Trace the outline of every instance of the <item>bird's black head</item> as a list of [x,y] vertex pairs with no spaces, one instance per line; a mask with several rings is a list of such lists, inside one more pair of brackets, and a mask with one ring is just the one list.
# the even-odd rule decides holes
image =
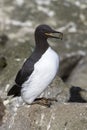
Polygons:
[[42,39],[53,38],[62,39],[63,37],[63,33],[53,30],[52,28],[47,25],[40,25],[36,28],[35,33],[35,37],[42,38]]
[[84,92],[86,92],[86,90],[81,88],[77,86],[72,86],[70,89],[70,97],[68,101],[69,102],[79,102],[86,103],[87,101],[84,99],[83,98],[81,93]]
[[79,87],[72,86],[70,90],[70,93],[78,93],[82,91],[86,91],[86,90]]

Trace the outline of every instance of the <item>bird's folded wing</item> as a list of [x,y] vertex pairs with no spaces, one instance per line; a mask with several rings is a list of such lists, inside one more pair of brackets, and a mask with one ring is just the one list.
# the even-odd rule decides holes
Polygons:
[[34,65],[32,61],[30,59],[29,61],[27,60],[24,64],[22,68],[22,70],[21,68],[17,74],[15,81],[18,86],[21,86],[29,77],[33,71],[34,69]]

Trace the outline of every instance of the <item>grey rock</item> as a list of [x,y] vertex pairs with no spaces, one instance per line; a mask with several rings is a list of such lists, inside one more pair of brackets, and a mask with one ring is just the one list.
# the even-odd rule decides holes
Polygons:
[[56,129],[65,130],[63,129],[72,130],[86,130],[87,128],[87,104],[56,104],[49,108],[44,107],[37,105],[33,105],[29,107],[27,106],[20,107],[16,112],[11,115],[10,111],[7,115],[7,117],[3,124],[0,128],[0,130],[7,130],[7,129],[11,130],[15,129],[16,130],[49,130],[58,130]]
[[70,76],[67,81],[68,83],[74,85],[72,86],[77,86],[87,89],[87,57],[84,57],[78,64],[72,72]]
[[69,94],[69,90],[70,86],[65,84],[59,76],[56,76],[56,77],[53,81],[51,85],[43,92],[41,96],[48,98],[56,98],[59,104],[60,101],[61,102],[67,102],[70,96]]
[[72,85],[73,86],[80,87],[80,88],[85,90],[86,91],[81,91],[80,94],[83,99],[87,101],[87,57],[84,57],[78,64],[72,72],[70,76],[67,80],[67,83]]
[[0,34],[0,45],[4,46],[7,42],[9,39],[7,35],[6,34],[2,34],[1,36]]
[[0,99],[0,127],[2,124],[3,117],[5,114],[5,107],[1,98]]
[[60,76],[65,82],[75,67],[78,63],[83,57],[83,55],[79,54],[76,54],[72,55],[64,57],[63,58],[60,62],[59,76]]
[[[17,106],[18,101],[17,97],[16,99],[14,98],[10,100],[11,99],[4,100],[4,103],[6,107],[6,113],[4,117],[4,121],[3,121],[4,123],[1,128],[0,130],[10,129],[9,130],[15,129],[19,130],[22,129],[26,129],[26,130],[30,128],[31,129],[33,130],[34,129],[36,130],[45,128],[47,124],[41,125],[41,123],[39,127],[39,124],[38,124],[40,120],[43,120],[44,116],[45,116],[42,111],[44,108],[44,110],[46,109],[51,110],[49,114],[48,116],[47,114],[47,118],[48,118],[46,122],[48,122],[49,118],[50,118],[49,116],[51,113],[52,109],[56,108],[52,106],[55,106],[60,103],[64,103],[68,101],[69,99],[69,87],[71,86],[66,85],[63,82],[57,75],[56,77],[53,81],[51,85],[42,93],[44,94],[41,94],[41,97],[51,98],[55,98],[59,101],[57,102],[52,102],[52,104],[50,108],[45,107],[38,104],[39,105],[30,105],[30,106],[26,104],[24,105],[20,104]],[[30,108],[30,112],[32,109],[32,116],[28,111]],[[54,116],[55,115],[53,111],[53,113],[52,116]],[[51,126],[48,126],[48,130],[49,128]],[[34,127],[34,123],[36,124]],[[41,119],[38,118],[41,117]],[[57,126],[55,127],[54,125],[55,129]],[[44,111],[47,112],[49,111]],[[23,116],[24,118],[21,117]],[[56,119],[51,119],[54,120]],[[54,117],[50,117],[52,118]],[[49,125],[51,125],[50,123]]]

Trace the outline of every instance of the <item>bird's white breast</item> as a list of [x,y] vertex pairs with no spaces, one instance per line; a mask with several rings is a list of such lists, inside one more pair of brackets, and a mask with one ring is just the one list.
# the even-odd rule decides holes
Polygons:
[[54,78],[58,70],[59,66],[59,58],[56,52],[51,49],[51,48],[50,46],[47,50],[42,56],[39,60],[39,61],[35,63],[34,67],[34,71],[33,72],[27,81],[22,85],[22,89],[21,94],[24,101],[30,104],[44,91],[52,81]]

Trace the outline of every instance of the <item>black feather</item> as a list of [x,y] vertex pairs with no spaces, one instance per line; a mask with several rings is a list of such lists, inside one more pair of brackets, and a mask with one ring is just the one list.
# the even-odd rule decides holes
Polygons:
[[21,95],[20,91],[21,93],[21,87],[20,87],[15,84],[9,91],[7,95],[8,96],[14,95],[12,96],[16,97],[14,96],[20,96]]

